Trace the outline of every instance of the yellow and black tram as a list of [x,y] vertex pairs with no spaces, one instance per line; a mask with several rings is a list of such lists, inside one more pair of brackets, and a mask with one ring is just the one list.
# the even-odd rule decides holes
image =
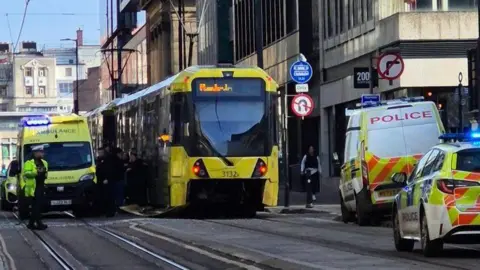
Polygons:
[[266,72],[257,67],[194,66],[187,69],[157,84],[118,100],[108,106],[110,113],[105,113],[100,110],[90,112],[87,116],[95,126],[90,125],[96,142],[112,140],[98,137],[105,133],[92,130],[106,130],[102,125],[112,125],[109,121],[115,120],[117,145],[126,150],[133,148],[150,164],[152,182],[150,195],[150,201],[155,205],[170,208],[205,202],[226,205],[237,205],[250,216],[265,206],[273,206],[277,205],[279,170],[278,166],[277,91],[278,85]]

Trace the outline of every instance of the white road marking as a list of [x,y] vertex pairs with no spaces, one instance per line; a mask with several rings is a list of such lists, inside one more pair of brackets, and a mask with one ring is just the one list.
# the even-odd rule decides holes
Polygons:
[[[15,270],[17,269],[16,266],[15,261],[11,255],[8,251],[6,243],[4,239],[0,233],[0,244],[4,258],[5,256],[8,261],[7,264],[7,269]],[[2,212],[3,215],[9,222],[10,220],[4,212]]]
[[167,237],[150,232],[137,227],[139,225],[132,225],[131,224],[130,229],[140,232],[146,235],[160,239],[176,245],[181,247],[211,258],[228,264],[232,264],[239,267],[243,269],[252,270],[261,270],[261,268],[257,268],[257,267],[227,259],[227,258],[222,257],[207,251],[201,249],[194,246],[188,245],[172,239]]
[[123,237],[104,229],[98,227],[94,228],[105,233],[119,240],[148,254],[156,258],[179,269],[184,270],[191,270],[171,260],[153,252],[129,240]]

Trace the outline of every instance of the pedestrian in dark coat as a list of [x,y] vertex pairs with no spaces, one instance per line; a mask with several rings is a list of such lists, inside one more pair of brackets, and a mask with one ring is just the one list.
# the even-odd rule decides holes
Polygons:
[[147,172],[148,168],[143,160],[137,157],[137,154],[132,152],[130,155],[130,162],[127,171],[127,188],[129,192],[130,202],[132,204],[136,204],[140,206],[146,206],[147,202],[147,178],[148,174]]

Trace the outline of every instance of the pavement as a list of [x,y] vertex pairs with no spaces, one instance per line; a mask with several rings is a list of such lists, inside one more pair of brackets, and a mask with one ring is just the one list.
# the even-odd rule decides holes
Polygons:
[[418,249],[411,253],[397,253],[394,248],[391,229],[380,227],[360,227],[354,224],[345,224],[334,220],[338,208],[334,205],[323,204],[316,207],[318,211],[301,214],[261,213],[254,219],[223,219],[147,218],[123,214],[110,218],[74,219],[69,212],[46,216],[45,221],[49,226],[48,230],[33,233],[17,220],[11,212],[0,212],[0,269],[136,269],[279,269],[437,269],[477,269],[480,262],[480,245],[458,246],[446,244],[446,251],[437,258],[425,258],[419,253]]

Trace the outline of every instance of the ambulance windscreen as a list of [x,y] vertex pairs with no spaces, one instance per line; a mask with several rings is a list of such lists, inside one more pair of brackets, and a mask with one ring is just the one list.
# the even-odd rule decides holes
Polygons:
[[437,144],[440,133],[433,106],[429,103],[424,106],[416,106],[385,110],[378,110],[367,112],[368,144],[368,150],[377,156],[386,158],[389,157],[396,157],[410,155],[424,154],[433,146]]

